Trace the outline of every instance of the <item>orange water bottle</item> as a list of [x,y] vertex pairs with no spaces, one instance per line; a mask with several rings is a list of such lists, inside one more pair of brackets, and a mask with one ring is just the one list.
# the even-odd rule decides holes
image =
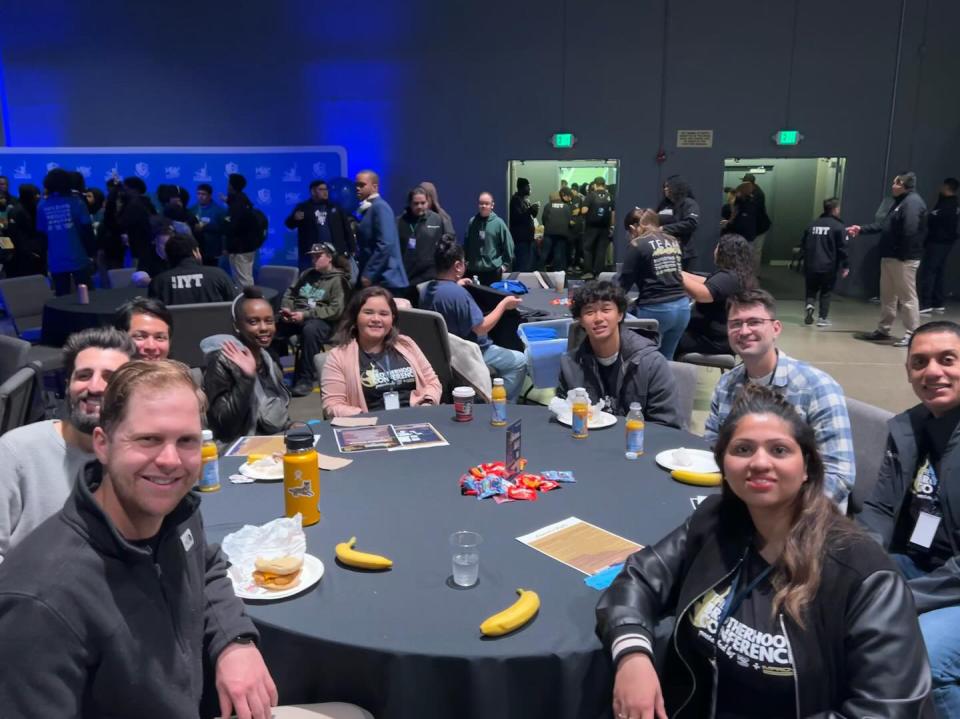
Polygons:
[[213,438],[212,430],[206,429],[202,431],[202,446],[201,450],[202,464],[202,471],[196,488],[203,492],[214,492],[220,489],[218,450]]
[[494,378],[491,396],[492,409],[491,422],[491,426],[506,426],[507,422],[507,396],[503,378]]
[[625,424],[626,438],[625,458],[629,460],[637,460],[644,452],[644,438],[645,424],[640,403],[635,402],[631,403]]
[[302,525],[307,526],[317,523],[321,518],[318,505],[320,496],[320,475],[318,455],[314,447],[314,435],[309,426],[303,423],[295,423],[287,431],[284,436],[286,451],[283,458],[284,480],[284,494],[285,516],[292,517],[299,512],[302,516]]
[[574,392],[571,409],[572,414],[571,421],[572,436],[577,439],[584,439],[588,437],[589,407],[589,398],[585,388],[576,388]]

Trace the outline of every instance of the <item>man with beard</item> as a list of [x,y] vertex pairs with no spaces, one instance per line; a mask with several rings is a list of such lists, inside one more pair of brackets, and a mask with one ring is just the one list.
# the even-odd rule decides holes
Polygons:
[[65,372],[69,379],[65,403],[65,418],[29,424],[13,430],[0,437],[0,538],[0,562],[14,546],[45,520],[60,510],[69,495],[81,466],[93,460],[92,433],[99,422],[101,401],[111,375],[121,366],[136,356],[136,347],[127,335],[113,328],[92,328],[70,335],[63,349]]

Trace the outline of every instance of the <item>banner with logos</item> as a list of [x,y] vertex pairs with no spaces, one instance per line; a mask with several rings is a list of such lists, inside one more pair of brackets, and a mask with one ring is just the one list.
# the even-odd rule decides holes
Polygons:
[[197,184],[208,183],[213,186],[215,201],[222,202],[219,195],[226,194],[226,177],[235,172],[245,176],[248,183],[245,191],[253,203],[269,217],[269,236],[260,253],[260,263],[297,265],[296,232],[287,229],[283,223],[295,204],[309,199],[309,183],[315,179],[331,180],[344,176],[347,171],[346,149],[340,146],[308,146],[304,147],[164,147],[0,148],[0,174],[9,178],[11,194],[16,195],[19,185],[27,182],[41,188],[45,174],[55,167],[78,171],[85,177],[87,186],[104,189],[108,179],[138,176],[145,182],[152,198],[158,184],[173,184],[185,187],[191,194],[191,205],[195,202]]

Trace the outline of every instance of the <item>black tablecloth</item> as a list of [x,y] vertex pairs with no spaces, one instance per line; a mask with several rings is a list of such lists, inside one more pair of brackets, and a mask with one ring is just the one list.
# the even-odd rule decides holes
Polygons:
[[[284,703],[339,699],[357,702],[381,718],[596,717],[608,715],[612,682],[610,663],[594,633],[594,608],[600,594],[583,583],[584,575],[516,541],[516,537],[573,515],[641,543],[652,543],[680,524],[692,510],[690,499],[704,491],[676,483],[653,462],[656,451],[681,446],[703,447],[701,438],[657,425],[647,425],[646,453],[638,462],[625,460],[622,418],[615,427],[591,431],[588,440],[573,440],[569,429],[551,420],[546,409],[510,405],[510,420],[523,419],[523,453],[531,470],[566,469],[576,472],[577,482],[528,502],[503,504],[459,495],[458,477],[473,464],[505,458],[505,431],[489,426],[488,409],[480,406],[474,423],[453,423],[451,406],[406,409],[381,414],[381,422],[431,421],[450,443],[450,447],[355,454],[349,468],[321,474],[321,523],[306,529],[308,551],[322,559],[326,571],[318,585],[295,598],[247,606],[263,632],[262,647]],[[202,498],[208,535],[214,542],[243,523],[263,523],[283,514],[281,483],[230,484],[226,477],[239,466],[240,458],[222,458],[222,491]],[[480,583],[467,591],[450,588],[449,535],[460,528],[482,533]],[[534,621],[514,634],[487,640],[479,635],[479,622],[515,601],[517,587],[537,590],[543,606]],[[389,573],[370,573],[347,569],[334,562],[334,545],[356,535],[359,549],[386,554],[396,563]],[[337,454],[333,428],[322,423],[319,451]]]

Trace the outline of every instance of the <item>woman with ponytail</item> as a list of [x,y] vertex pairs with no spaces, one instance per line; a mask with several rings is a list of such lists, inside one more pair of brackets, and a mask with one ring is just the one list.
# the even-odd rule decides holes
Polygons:
[[[910,591],[881,547],[841,514],[823,492],[823,466],[812,430],[773,388],[747,384],[720,430],[713,453],[724,477],[721,493],[705,500],[685,524],[654,545],[633,554],[597,606],[598,633],[612,656],[616,673],[613,695],[614,715],[619,719],[716,718],[873,717],[901,718],[929,716],[930,671]],[[665,662],[658,672],[653,663],[657,622],[676,616]]]

